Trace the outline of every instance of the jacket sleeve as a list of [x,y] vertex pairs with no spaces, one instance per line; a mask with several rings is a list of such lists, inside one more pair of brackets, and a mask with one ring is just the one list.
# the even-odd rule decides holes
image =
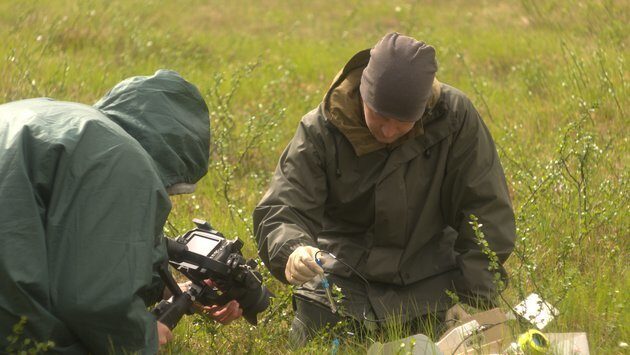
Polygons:
[[320,138],[308,131],[307,124],[302,120],[293,138],[281,156],[268,190],[256,208],[253,214],[253,222],[260,256],[274,276],[281,281],[287,283],[284,273],[285,266],[289,256],[298,246],[307,245],[316,246],[316,239],[321,227],[325,201],[327,196],[325,169],[322,157],[324,150]]
[[[443,204],[443,212],[448,224],[459,233],[455,244],[456,258],[461,274],[455,281],[455,288],[464,301],[474,306],[492,305],[498,292],[493,277],[498,271],[503,282],[507,282],[507,275],[502,265],[513,251],[515,239],[515,220],[504,174],[493,140],[490,133],[470,101],[463,99],[458,114],[457,125],[447,163],[446,174],[442,188]],[[475,215],[483,226],[481,228],[490,249],[495,252],[499,262],[498,269],[491,272],[489,259],[478,244],[470,222],[470,215]]]
[[74,150],[62,156],[59,162],[60,168],[51,197],[47,227],[53,310],[92,353],[135,351],[157,353],[157,336],[156,319],[146,308],[145,299],[153,292],[156,265],[166,257],[162,243],[162,229],[170,208],[170,202],[151,159],[137,143],[97,123],[89,122]]

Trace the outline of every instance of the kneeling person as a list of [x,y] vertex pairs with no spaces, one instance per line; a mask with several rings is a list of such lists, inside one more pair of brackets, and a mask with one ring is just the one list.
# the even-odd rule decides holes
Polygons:
[[[493,280],[497,271],[505,278],[504,268],[489,272],[489,261],[477,244],[469,219],[470,214],[478,217],[489,245],[502,265],[512,252],[515,238],[514,216],[502,167],[491,135],[472,103],[461,91],[435,80],[437,65],[434,47],[396,33],[389,33],[373,49],[361,51],[351,58],[334,80],[322,103],[303,117],[292,140],[282,154],[269,188],[252,215],[261,258],[274,276],[283,282],[299,285],[294,295],[296,311],[291,337],[297,345],[302,345],[313,331],[342,319],[334,313],[316,275],[326,270],[330,280],[341,288],[344,295],[341,305],[346,315],[364,324],[367,317],[376,322],[396,318],[411,323],[425,320],[428,315],[442,316],[452,303],[448,290],[471,304],[492,303],[498,291]],[[320,253],[323,269],[314,261],[319,249],[332,253],[344,263]]]

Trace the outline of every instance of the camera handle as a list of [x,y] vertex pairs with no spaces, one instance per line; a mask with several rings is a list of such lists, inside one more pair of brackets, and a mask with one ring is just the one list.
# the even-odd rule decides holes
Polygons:
[[190,292],[182,292],[172,275],[168,270],[168,264],[164,263],[158,270],[160,276],[173,296],[172,297],[173,301],[162,300],[151,312],[156,316],[158,321],[162,323],[172,330],[177,324],[184,314],[192,314],[193,312],[192,306],[195,298]]

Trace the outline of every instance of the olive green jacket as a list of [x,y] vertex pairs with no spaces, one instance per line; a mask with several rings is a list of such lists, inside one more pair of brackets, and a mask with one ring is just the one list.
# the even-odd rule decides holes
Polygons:
[[[260,255],[275,277],[286,283],[284,271],[287,258],[298,245],[312,245],[328,251],[355,268],[370,282],[369,299],[379,317],[401,309],[405,318],[427,313],[427,309],[445,309],[451,303],[444,290],[454,290],[461,296],[489,302],[497,295],[488,259],[481,251],[469,222],[471,213],[478,217],[489,245],[503,264],[513,250],[515,238],[514,216],[503,171],[490,133],[470,101],[463,93],[447,85],[435,83],[433,99],[423,117],[409,134],[390,145],[378,143],[369,133],[363,118],[358,87],[361,73],[370,58],[367,49],[355,55],[339,74],[320,106],[303,117],[293,138],[281,156],[269,188],[254,212],[254,225]],[[351,277],[354,273],[339,262],[331,261],[324,265],[326,270],[343,277]]]

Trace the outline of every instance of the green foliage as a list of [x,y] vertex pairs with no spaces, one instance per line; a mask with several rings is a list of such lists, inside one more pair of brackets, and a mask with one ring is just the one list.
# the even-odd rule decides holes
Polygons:
[[503,279],[503,275],[501,273],[501,265],[498,257],[489,245],[481,228],[484,224],[479,223],[478,217],[474,215],[469,215],[470,220],[469,223],[473,230],[476,240],[477,245],[479,246],[483,254],[485,255],[489,262],[487,270],[493,274],[493,283],[499,293],[505,291],[505,283]]
[[7,346],[3,351],[11,354],[30,355],[45,353],[54,347],[54,342],[50,341],[42,342],[38,342],[24,336],[24,329],[27,323],[27,317],[21,317],[19,322],[12,326],[12,334],[8,335],[6,339],[8,340]]
[[[354,52],[371,46],[387,31],[395,30],[420,38],[436,47],[440,64],[439,79],[468,93],[492,132],[504,167],[516,213],[518,238],[515,252],[506,265],[510,281],[502,297],[513,305],[534,290],[560,310],[560,317],[549,326],[550,331],[587,331],[592,353],[621,353],[618,343],[630,340],[627,296],[630,292],[628,164],[629,153],[627,109],[629,102],[627,63],[630,3],[612,0],[560,1],[554,0],[421,2],[405,0],[394,3],[379,1],[201,1],[39,1],[0,1],[0,75],[0,103],[39,95],[91,104],[125,76],[150,74],[159,68],[173,68],[199,87],[210,107],[213,138],[210,172],[193,196],[176,197],[167,233],[174,235],[191,227],[191,217],[204,217],[227,236],[244,239],[246,257],[256,257],[256,245],[252,237],[251,212],[264,192],[279,155],[293,133],[301,116],[317,106],[337,71]],[[241,320],[225,327],[197,317],[188,317],[175,329],[176,339],[166,350],[175,353],[288,353],[287,334],[292,320],[291,289],[275,281],[263,266],[263,275],[277,297],[256,328]],[[394,324],[390,332],[379,337],[340,337],[338,353],[364,353],[372,340],[389,341],[403,334],[402,326]],[[308,353],[331,352],[331,333],[324,333],[303,350]]]

